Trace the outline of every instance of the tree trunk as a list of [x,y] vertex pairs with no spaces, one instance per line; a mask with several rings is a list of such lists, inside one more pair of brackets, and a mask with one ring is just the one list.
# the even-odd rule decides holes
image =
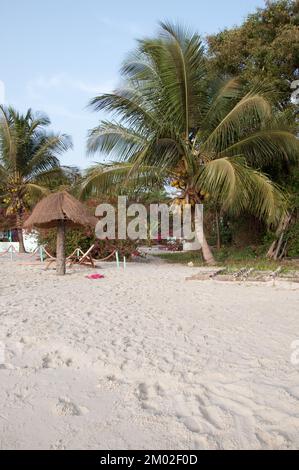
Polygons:
[[203,231],[202,238],[202,254],[205,262],[209,265],[215,265],[216,263],[211,250],[206,239],[205,234]]
[[56,274],[59,275],[65,275],[66,269],[65,245],[65,222],[64,220],[60,220],[59,222],[58,220],[57,233],[56,255]]
[[19,253],[26,253],[23,236],[23,231],[22,227],[23,223],[23,211],[21,210],[19,210],[16,215],[16,221],[17,231],[19,243]]
[[277,241],[278,240],[274,240],[271,245],[268,251],[266,256],[271,259],[272,258],[274,254]]
[[267,253],[267,257],[277,260],[279,258],[281,246],[283,242],[283,238],[292,218],[292,214],[288,214],[282,219],[281,220],[279,226],[276,232],[277,239],[273,241]]
[[211,250],[206,239],[205,232],[204,234],[203,219],[203,213],[199,211],[198,213],[195,209],[194,217],[195,229],[197,238],[201,246],[202,254],[204,260],[206,264],[211,265],[215,265],[216,263]]

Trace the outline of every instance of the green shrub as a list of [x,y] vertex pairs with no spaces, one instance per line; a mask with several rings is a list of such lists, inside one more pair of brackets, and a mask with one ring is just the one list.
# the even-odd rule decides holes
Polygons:
[[[137,254],[137,247],[138,245],[136,241],[128,240],[97,240],[93,231],[85,229],[70,229],[66,231],[66,256],[70,255],[76,248],[80,247],[84,253],[87,251],[91,245],[95,245],[92,255],[97,259],[102,259],[109,255],[112,251],[117,250],[119,253],[120,257],[126,256],[128,260],[135,254]],[[50,229],[46,230],[40,230],[39,233],[38,240],[39,244],[46,246],[49,253],[55,256],[56,252],[56,229]]]
[[288,247],[287,252],[288,256],[293,257],[298,257],[299,255],[299,221],[298,221],[293,224],[288,232]]

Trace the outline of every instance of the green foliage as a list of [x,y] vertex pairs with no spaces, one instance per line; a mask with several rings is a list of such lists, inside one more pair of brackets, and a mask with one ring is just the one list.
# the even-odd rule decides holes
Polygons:
[[293,210],[297,209],[299,213],[299,170],[298,166],[294,168],[293,168],[289,175],[289,176],[286,182],[286,187],[290,195],[290,205]]
[[[248,247],[241,249],[237,249],[232,247],[222,249],[215,253],[215,257],[218,265],[221,266],[226,267],[228,272],[237,272],[241,267],[253,268],[259,271],[275,271],[280,265],[282,268],[282,273],[294,270],[299,269],[299,266],[294,263],[281,261],[275,261],[267,259],[264,254],[262,255],[259,248],[253,247]],[[185,252],[163,253],[156,256],[170,263],[187,265],[185,264],[192,262],[196,266],[203,266],[202,260],[198,252],[190,251],[192,252]]]
[[[79,247],[85,252],[94,242],[94,235],[91,231],[87,231],[82,229],[73,229],[71,230],[67,230],[65,239],[66,255],[70,255],[74,250],[75,248]],[[55,228],[51,229],[43,230],[38,231],[38,243],[47,247],[47,251],[52,255],[56,255],[56,236],[57,232]]]
[[274,231],[268,230],[264,235],[262,238],[262,246],[266,247],[265,248],[265,250],[270,247],[270,246],[277,238],[277,236]]
[[282,193],[269,177],[260,171],[261,166],[275,161],[298,160],[298,143],[294,134],[294,128],[285,120],[283,115],[274,113],[272,105],[272,94],[264,85],[254,86],[249,90],[236,79],[220,79],[210,75],[207,69],[203,47],[197,34],[190,34],[179,27],[168,24],[163,24],[159,38],[140,40],[138,49],[124,62],[122,70],[123,86],[112,93],[95,97],[90,104],[94,109],[109,111],[116,120],[103,122],[89,133],[88,148],[91,153],[99,151],[109,155],[118,162],[108,166],[100,163],[87,173],[83,188],[83,194],[98,194],[102,190],[127,188],[138,185],[144,187],[158,180],[165,184],[171,184],[178,188],[177,201],[205,202],[209,198],[224,211],[236,214],[246,211],[254,214],[268,223],[276,223],[285,208],[285,202]]
[[249,246],[241,249],[235,249],[231,247],[225,247],[218,251],[217,255],[217,259],[220,263],[225,262],[228,260],[231,262],[242,262],[255,259],[257,258],[257,255],[255,247],[254,247]]
[[[96,244],[92,254],[94,258],[100,259],[104,258],[110,254],[115,250],[117,250],[122,260],[124,255],[128,261],[137,251],[137,242],[130,240],[97,240],[93,231],[82,229],[70,229],[66,231],[66,237],[65,241],[66,245],[66,256],[70,255],[75,249],[80,247],[84,253],[89,249],[91,245]],[[46,246],[49,253],[55,256],[56,252],[56,229],[51,229],[47,230],[39,230],[38,243]]]
[[15,214],[20,217],[33,204],[48,191],[48,187],[54,184],[54,180],[65,181],[64,172],[60,165],[58,156],[71,146],[71,141],[68,135],[49,133],[46,128],[50,125],[49,117],[39,114],[35,114],[29,109],[24,116],[11,107],[6,108],[1,105],[0,110],[0,199],[6,210],[7,214]]
[[299,221],[298,221],[293,224],[292,225],[287,235],[288,239],[288,246],[287,253],[289,257],[299,257]]
[[241,75],[246,82],[261,81],[267,81],[277,90],[280,102],[284,106],[290,105],[290,99],[291,93],[290,84],[296,77],[298,71],[299,57],[299,1],[287,0],[279,0],[277,1],[267,1],[264,9],[259,8],[254,14],[250,14],[241,26],[230,29],[226,29],[214,35],[208,36],[209,63],[212,70],[221,74],[225,73]]
[[156,256],[170,263],[177,264],[187,264],[191,262],[196,266],[201,266],[203,265],[203,261],[201,256],[199,252],[197,251],[187,251],[185,252],[181,251],[179,252],[167,252],[159,254],[155,254],[154,256]]
[[[218,264],[223,265],[234,265],[251,263],[252,261],[257,259],[257,257],[254,247],[247,247],[243,249],[239,250],[230,247],[225,247],[215,252],[215,258]],[[196,265],[202,265],[202,259],[197,251],[190,251],[188,252],[162,253],[157,256],[167,261],[172,263],[176,263],[185,264],[192,261]]]

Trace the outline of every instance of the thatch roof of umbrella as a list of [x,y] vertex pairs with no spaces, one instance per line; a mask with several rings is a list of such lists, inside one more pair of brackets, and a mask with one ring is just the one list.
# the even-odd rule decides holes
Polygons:
[[46,228],[57,227],[56,254],[56,271],[58,275],[64,275],[66,270],[65,247],[65,230],[67,226],[95,226],[97,222],[96,218],[89,215],[86,207],[80,202],[68,193],[65,191],[55,193],[51,194],[40,201],[35,207],[30,217],[28,218],[23,226],[25,228],[30,228],[34,227],[41,228]]
[[87,208],[82,203],[65,191],[60,191],[62,192],[53,193],[43,198],[35,207],[32,213],[26,221],[23,226],[25,229],[29,229],[33,227],[42,228],[49,228],[56,227],[59,221],[64,220],[66,226],[87,226],[94,227],[98,220],[89,214]]

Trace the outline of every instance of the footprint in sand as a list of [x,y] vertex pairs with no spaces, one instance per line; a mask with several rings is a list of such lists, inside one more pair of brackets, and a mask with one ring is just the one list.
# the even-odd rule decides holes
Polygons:
[[42,359],[42,368],[54,368],[54,369],[65,366],[70,367],[74,364],[72,358],[69,358],[65,359],[60,355],[59,351],[55,351],[54,353],[47,353]]
[[65,450],[65,445],[63,443],[62,439],[59,439],[56,443],[51,445],[51,449],[54,450]]
[[74,403],[68,398],[59,398],[58,401],[55,406],[54,411],[58,416],[80,416],[85,414],[89,412],[89,410],[85,407],[78,406]]

